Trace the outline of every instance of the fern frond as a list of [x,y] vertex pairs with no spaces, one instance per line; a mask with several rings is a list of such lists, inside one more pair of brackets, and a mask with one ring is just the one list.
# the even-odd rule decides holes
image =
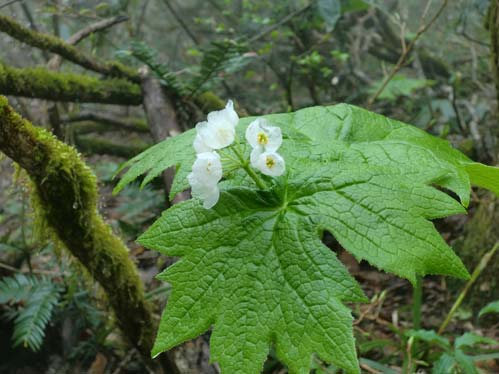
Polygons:
[[34,351],[38,350],[42,345],[45,334],[45,329],[51,318],[53,310],[59,299],[60,295],[60,291],[59,286],[47,278],[21,274],[16,274],[11,277],[6,277],[0,280],[0,304],[23,304],[18,306],[18,309],[11,308],[5,313],[5,317],[10,320],[14,320],[14,330],[12,338],[14,346],[23,345]]
[[171,92],[179,96],[183,96],[185,93],[185,88],[183,85],[165,64],[158,62],[158,51],[142,42],[136,41],[131,43],[131,53],[134,58],[147,65],[158,78],[164,87]]
[[39,278],[29,275],[18,273],[11,277],[5,277],[0,280],[0,304],[13,303],[17,303],[27,298],[33,287],[39,283]]
[[45,329],[51,318],[53,310],[59,299],[59,289],[47,283],[41,286],[35,287],[31,296],[27,301],[25,307],[21,309],[17,317],[14,322],[14,330],[12,338],[14,346],[22,345],[34,351],[39,350],[43,342],[45,335]]
[[208,82],[217,76],[221,72],[233,70],[235,66],[241,66],[241,62],[245,59],[243,54],[247,51],[247,47],[243,44],[232,40],[226,40],[219,42],[212,42],[210,47],[204,52],[199,73],[199,75],[192,80],[189,85],[190,89],[189,95],[193,96]]

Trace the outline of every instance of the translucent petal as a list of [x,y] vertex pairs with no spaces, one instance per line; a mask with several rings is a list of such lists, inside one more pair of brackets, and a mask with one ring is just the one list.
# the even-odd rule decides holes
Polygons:
[[258,158],[256,163],[258,171],[259,170],[264,174],[270,176],[275,177],[279,176],[283,174],[285,170],[285,162],[283,158],[277,153],[273,152],[262,152]]
[[192,175],[189,181],[192,188],[191,179],[195,183],[201,184],[201,185],[205,184],[209,185],[216,184],[222,177],[223,172],[220,157],[216,152],[205,152],[197,155],[197,157],[192,167]]
[[197,134],[194,140],[193,144],[194,150],[195,148],[196,153],[200,153],[209,152],[213,150],[213,149],[205,144],[203,140],[199,134]]
[[233,124],[227,121],[221,116],[221,120],[217,120],[217,116],[213,117],[213,116],[208,115],[208,122],[201,122],[195,126],[201,142],[208,147],[215,149],[222,149],[232,144],[235,138],[235,128]]
[[250,158],[251,166],[255,168],[258,168],[258,160],[261,154],[265,152],[264,148],[260,146],[256,146],[258,147],[253,148],[252,153],[251,151]]
[[209,113],[207,117],[209,122],[223,123],[227,125],[232,125],[230,126],[234,127],[238,124],[239,118],[236,112],[235,112],[232,100],[229,100],[226,105],[225,109],[218,111],[214,111]]
[[246,130],[246,139],[250,145],[254,148],[259,146],[264,148],[267,152],[275,152],[279,148],[282,143],[282,136],[281,129],[275,126],[271,126],[267,120],[263,118],[259,118],[250,123],[250,124]]

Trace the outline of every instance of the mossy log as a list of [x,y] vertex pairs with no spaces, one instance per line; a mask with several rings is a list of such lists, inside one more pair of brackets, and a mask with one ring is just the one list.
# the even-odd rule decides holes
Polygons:
[[53,72],[43,68],[27,68],[21,69],[10,67],[0,64],[0,93],[6,95],[10,95],[64,102],[84,102],[127,105],[138,105],[142,104],[142,96],[140,86],[123,79],[109,79],[101,80],[93,77],[69,73],[63,73]]
[[[80,158],[75,149],[58,140],[46,130],[34,126],[14,112],[5,97],[0,96],[0,150],[26,170],[32,181],[35,207],[47,226],[64,245],[83,265],[106,292],[110,303],[115,312],[118,325],[127,339],[145,358],[149,357],[154,337],[154,325],[150,309],[144,297],[144,290],[136,269],[129,257],[127,249],[123,242],[112,233],[110,226],[104,222],[97,209],[98,196],[95,176]],[[165,370],[170,373],[179,373],[171,357],[164,355]]]
[[44,51],[48,51],[57,54],[67,60],[77,64],[85,68],[102,74],[113,77],[125,78],[134,82],[141,82],[137,72],[117,62],[102,62],[88,56],[75,47],[65,42],[56,36],[44,34],[25,27],[8,17],[0,15],[0,31],[5,33],[18,40],[24,43],[40,49]]

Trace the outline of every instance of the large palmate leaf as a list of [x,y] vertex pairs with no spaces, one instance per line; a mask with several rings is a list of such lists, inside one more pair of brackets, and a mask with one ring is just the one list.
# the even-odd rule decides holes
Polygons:
[[[161,218],[139,238],[141,244],[170,256],[180,256],[181,260],[161,274],[160,278],[173,284],[173,291],[163,316],[153,354],[157,354],[202,333],[213,326],[211,345],[212,359],[219,361],[224,373],[256,373],[260,371],[270,346],[274,344],[277,355],[293,372],[308,373],[313,353],[351,373],[359,372],[351,326],[352,318],[344,302],[359,302],[365,300],[361,290],[336,257],[321,241],[322,232],[328,231],[355,257],[414,282],[417,275],[442,274],[465,278],[469,275],[461,262],[437,232],[430,220],[464,212],[469,200],[470,181],[489,188],[494,186],[499,174],[497,169],[474,163],[445,142],[415,128],[348,105],[316,107],[292,113],[265,116],[272,124],[281,127],[285,138],[280,152],[287,161],[287,173],[280,178],[267,180],[271,188],[260,192],[239,173],[231,173],[222,184],[221,199],[213,209],[205,210],[196,199],[183,202],[164,212]],[[117,189],[146,172],[145,184],[167,167],[174,166],[178,169],[171,196],[188,187],[186,177],[195,156],[190,146],[195,133],[191,131],[159,144],[124,165],[130,167]],[[443,187],[456,193],[462,204],[435,187]],[[252,118],[244,118],[237,127],[241,135]]]

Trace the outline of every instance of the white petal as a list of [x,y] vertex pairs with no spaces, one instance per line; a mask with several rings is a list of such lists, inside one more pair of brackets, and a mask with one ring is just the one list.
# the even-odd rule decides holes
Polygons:
[[206,145],[201,137],[198,133],[195,138],[193,144],[194,150],[195,148],[196,153],[200,153],[209,152],[213,150],[212,148]]
[[191,180],[195,181],[195,183],[212,185],[217,183],[222,177],[223,172],[220,157],[217,153],[213,151],[214,152],[206,152],[197,154],[197,157],[192,167],[192,175]]
[[232,144],[235,138],[235,128],[229,123],[225,121],[217,121],[209,120],[208,122],[204,122],[200,123],[196,126],[196,129],[202,142],[207,146],[213,149],[219,149],[224,148]]
[[283,174],[285,170],[285,162],[283,158],[277,153],[273,152],[263,152],[259,157],[257,161],[257,168],[264,174],[270,176],[275,177],[279,176]]
[[255,147],[259,146],[258,139],[257,141],[258,135],[258,134],[261,130],[260,123],[260,119],[256,119],[249,124],[246,130],[245,135],[246,139],[251,146],[251,147],[255,148]]
[[203,202],[203,207],[208,209],[214,206],[217,202],[219,198],[220,193],[218,185],[216,183],[211,185],[207,184],[203,184],[199,183],[196,179],[192,177],[192,173],[188,175],[189,184],[191,184],[192,196],[201,199]]
[[282,142],[282,135],[281,130],[279,127],[273,126],[268,126],[266,129],[268,133],[268,142],[265,148],[267,152],[275,152],[281,146]]
[[282,143],[282,136],[281,129],[275,126],[271,126],[267,120],[263,118],[259,118],[250,123],[250,124],[246,130],[246,139],[250,145],[254,148],[259,146],[264,147],[266,151],[275,152],[279,148]]
[[202,197],[203,201],[203,206],[205,209],[209,209],[216,205],[219,199],[220,195],[220,191],[217,185],[215,188],[214,188],[207,193]]
[[214,111],[209,113],[207,117],[208,122],[223,123],[227,125],[232,125],[230,126],[234,127],[238,124],[239,118],[233,107],[233,103],[230,99],[226,105],[225,109],[218,111]]
[[259,146],[258,146],[254,148],[253,149],[250,155],[250,162],[252,167],[257,168],[258,168],[258,160],[261,154],[265,152],[264,151],[263,147]]

